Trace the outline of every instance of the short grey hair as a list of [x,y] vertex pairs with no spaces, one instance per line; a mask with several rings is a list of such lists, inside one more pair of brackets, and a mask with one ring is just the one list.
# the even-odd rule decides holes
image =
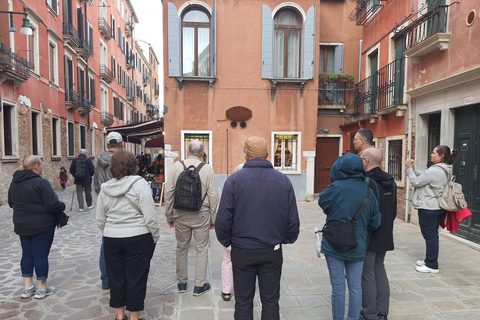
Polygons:
[[82,154],[86,155],[87,154],[87,150],[85,149],[80,149],[80,154]]
[[203,151],[204,151],[204,145],[202,141],[198,140],[193,140],[189,142],[188,147],[188,151],[189,155],[200,157],[201,156]]

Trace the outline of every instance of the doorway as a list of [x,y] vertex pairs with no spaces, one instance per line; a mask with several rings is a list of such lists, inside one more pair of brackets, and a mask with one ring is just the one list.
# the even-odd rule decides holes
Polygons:
[[339,138],[327,137],[317,137],[316,145],[315,168],[314,189],[314,193],[320,193],[327,188],[330,183],[330,171],[332,166],[338,157],[339,153]]

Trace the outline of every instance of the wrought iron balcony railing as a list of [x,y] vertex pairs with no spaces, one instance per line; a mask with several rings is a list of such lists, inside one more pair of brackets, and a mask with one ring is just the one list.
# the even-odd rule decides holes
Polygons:
[[29,62],[15,53],[10,50],[4,43],[0,42],[0,74],[6,74],[8,79],[14,81],[15,89],[19,85],[27,81],[30,76],[29,70],[33,68],[33,64]]
[[71,89],[67,89],[65,92],[65,96],[66,108],[69,109],[78,109],[81,105],[81,98],[79,94],[73,90]]
[[88,113],[93,109],[93,105],[91,104],[90,100],[84,97],[80,97],[80,104],[78,108],[80,114],[84,114]]
[[331,81],[324,84],[319,83],[318,96],[318,105],[341,105],[343,106],[353,99],[353,91],[351,83],[347,81],[341,80]]
[[79,42],[78,31],[71,24],[63,22],[63,35],[64,41],[72,47],[75,48],[78,46]]
[[87,59],[93,56],[93,43],[91,39],[84,39],[80,38],[79,41],[77,52],[82,57],[85,59]]
[[105,81],[105,82],[110,83],[113,81],[113,74],[107,66],[103,64],[101,64],[100,67],[100,78]]
[[100,17],[99,20],[99,29],[101,33],[107,41],[111,39],[112,39],[112,32],[111,28],[108,24],[107,19]]
[[352,21],[356,21],[356,25],[362,25],[382,6],[379,1],[386,1],[384,0],[357,0],[357,4],[355,8],[348,17]]
[[362,115],[367,114],[372,114],[377,112],[377,110],[397,105],[403,104],[404,80],[405,58],[392,61],[391,63],[382,68],[376,73],[354,85],[354,101],[350,104],[350,108],[353,108],[351,113],[358,113]]
[[101,121],[104,126],[109,126],[114,123],[114,116],[110,113],[106,111],[102,111],[101,114]]

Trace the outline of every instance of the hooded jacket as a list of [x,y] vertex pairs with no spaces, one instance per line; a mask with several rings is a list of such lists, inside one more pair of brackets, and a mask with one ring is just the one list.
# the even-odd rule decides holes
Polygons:
[[110,167],[109,167],[112,157],[114,153],[113,151],[104,151],[99,157],[96,162],[95,168],[94,183],[94,189],[98,196],[99,192],[100,194],[101,184],[111,179],[112,179],[112,175],[110,171]]
[[368,185],[377,197],[379,209],[382,217],[380,226],[375,230],[371,232],[369,243],[367,250],[375,252],[384,252],[394,250],[393,231],[394,221],[397,214],[397,206],[396,187],[393,176],[377,167],[366,172],[366,176],[371,179]]
[[452,165],[444,163],[439,163],[430,167],[423,172],[413,168],[407,168],[407,174],[413,187],[415,188],[412,200],[412,203],[415,209],[441,210],[438,204],[438,202],[430,186],[433,187],[439,197],[442,195],[449,180],[446,173],[442,168],[443,167],[451,176]]
[[[72,175],[74,178],[74,184],[85,185],[91,184],[92,182],[92,176],[94,175],[95,171],[92,160],[89,158],[84,154],[80,154],[78,157],[73,160],[69,169],[69,171]],[[87,172],[86,173],[86,177],[84,180],[80,180],[75,177],[76,163],[77,160],[84,160],[86,165]]]
[[65,204],[59,201],[58,197],[48,181],[36,173],[31,170],[18,170],[13,175],[13,179],[8,192],[8,202],[10,207],[13,208],[13,220],[15,233],[26,236],[36,234],[41,232],[47,228],[55,226],[60,223],[66,223],[66,215],[64,214]]
[[[326,223],[333,225],[346,222],[350,220],[363,201],[367,192],[367,187],[364,182],[366,176],[362,161],[360,157],[354,154],[348,153],[337,159],[332,168],[330,174],[331,183],[319,196],[318,204],[327,216]],[[346,252],[338,252],[330,245],[327,239],[323,237],[321,252],[339,259],[350,261],[364,261],[366,252],[367,231],[377,229],[381,222],[381,217],[376,198],[373,192],[370,192],[371,197],[355,224],[355,231],[358,244],[357,248]]]
[[[159,225],[150,186],[143,178],[136,176],[126,176],[119,180],[113,178],[103,184],[97,200],[97,209],[96,214],[97,226],[102,230],[105,237],[118,238],[126,238],[151,233],[154,241],[157,242],[160,236]],[[131,205],[125,197],[126,197],[140,209],[141,214]]]
[[251,159],[246,162],[242,169],[232,174],[226,181],[223,189],[215,227],[217,238],[222,245],[227,247],[231,244],[238,248],[245,249],[255,249],[272,248],[278,244],[288,244],[293,243],[297,240],[300,225],[294,189],[288,177],[282,173],[274,169],[270,161],[262,159]]

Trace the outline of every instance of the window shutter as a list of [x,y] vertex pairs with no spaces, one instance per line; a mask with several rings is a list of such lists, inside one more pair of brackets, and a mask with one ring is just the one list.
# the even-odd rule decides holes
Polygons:
[[316,6],[311,6],[307,12],[306,20],[303,25],[302,32],[303,37],[302,42],[302,54],[301,77],[308,79],[314,79],[315,55],[315,24]]
[[211,76],[215,76],[216,74],[216,1],[214,1],[212,11],[211,23],[210,28],[211,37],[210,46],[210,60]]
[[334,73],[343,73],[343,45],[339,45],[335,47],[334,52]]
[[64,59],[64,72],[65,78],[64,76],[65,82],[65,91],[69,92],[68,91],[69,87],[69,80],[68,63],[67,57],[65,54]]
[[262,78],[273,78],[273,38],[274,28],[274,22],[272,18],[272,13],[270,9],[267,5],[262,5]]
[[91,94],[90,101],[93,108],[95,105],[96,100],[95,91],[95,81],[92,77],[92,79],[90,79],[90,90]]
[[83,22],[83,15],[82,10],[81,8],[77,8],[77,29],[79,37],[81,41],[85,39],[84,35]]
[[94,52],[93,47],[93,28],[90,26],[88,26],[89,38],[89,42],[88,44],[91,51],[92,56]]
[[181,76],[181,25],[181,21],[178,15],[176,6],[169,2],[168,5],[168,60],[169,75],[170,77]]

